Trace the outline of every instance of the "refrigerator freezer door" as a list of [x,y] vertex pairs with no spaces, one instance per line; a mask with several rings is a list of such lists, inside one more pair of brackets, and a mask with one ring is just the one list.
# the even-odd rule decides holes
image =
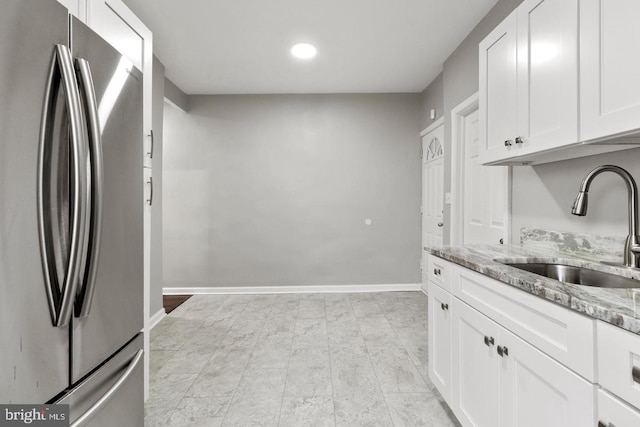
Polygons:
[[143,341],[141,334],[119,351],[108,361],[55,403],[70,405],[70,426],[75,427],[89,426],[94,427],[108,427],[119,426],[142,427],[144,423],[144,410],[142,348]]
[[[142,145],[143,141],[142,116],[142,74],[107,43],[90,29],[73,17],[70,31],[72,57],[86,60],[91,70],[100,124],[103,164],[102,206],[103,210],[101,243],[95,275],[95,285],[90,313],[85,317],[75,317],[72,322],[72,383],[76,382],[137,334],[143,328],[143,210]],[[82,312],[83,291],[76,302],[76,313]]]
[[49,68],[55,45],[68,43],[68,17],[66,9],[54,1],[3,0],[0,16],[0,344],[0,403],[43,403],[51,399],[69,385],[69,329],[53,327],[47,300],[39,241],[37,207],[37,170],[41,116]]

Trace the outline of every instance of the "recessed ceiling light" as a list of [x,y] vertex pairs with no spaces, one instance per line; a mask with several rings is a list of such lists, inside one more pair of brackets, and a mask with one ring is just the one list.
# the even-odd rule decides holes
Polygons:
[[317,50],[315,46],[309,43],[296,43],[291,49],[291,54],[296,57],[302,59],[309,59],[315,57],[317,53]]

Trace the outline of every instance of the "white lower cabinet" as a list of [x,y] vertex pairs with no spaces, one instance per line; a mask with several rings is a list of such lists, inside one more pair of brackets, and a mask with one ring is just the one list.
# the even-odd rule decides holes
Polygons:
[[[438,258],[439,265],[445,268],[452,283],[452,294],[432,281],[428,283],[429,305],[429,376],[464,427],[503,427],[528,426],[595,427],[597,423],[597,385],[595,379],[595,320],[586,318],[588,325],[571,316],[585,317],[538,298],[530,301],[531,295],[513,288],[503,289],[505,285],[495,280]],[[573,364],[578,352],[586,359],[586,364]],[[548,341],[566,348],[566,352],[558,352]],[[556,319],[557,327],[550,327],[545,317]],[[560,339],[565,335],[573,335],[572,340]],[[568,313],[555,312],[561,309]]]
[[496,349],[504,355],[500,358],[500,380],[501,414],[500,426],[552,426],[577,427],[593,425],[595,417],[595,398],[596,386],[589,382],[510,332],[502,328]]
[[428,282],[428,331],[429,341],[428,345],[429,377],[436,386],[445,400],[449,401],[451,398],[451,344],[452,318],[451,295],[434,283]]
[[475,427],[548,426],[579,427],[592,425],[595,418],[595,386],[582,378],[460,300],[453,298],[453,391],[452,408],[462,425]]
[[453,340],[452,399],[450,403],[455,414],[463,426],[484,427],[499,427],[500,391],[500,383],[499,379],[500,363],[499,357],[496,352],[496,345],[499,335],[499,326],[488,318],[457,299],[453,297]]
[[607,392],[603,390],[598,390],[598,427],[635,427],[640,426],[640,412]]

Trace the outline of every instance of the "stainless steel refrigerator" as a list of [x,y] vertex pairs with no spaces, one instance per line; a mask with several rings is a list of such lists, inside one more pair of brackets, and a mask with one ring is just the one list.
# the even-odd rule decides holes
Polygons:
[[0,12],[0,403],[26,404],[45,403],[69,403],[71,425],[108,426],[143,426],[143,384],[142,343],[143,311],[142,74],[99,36],[67,13],[66,9],[53,0],[3,0]]

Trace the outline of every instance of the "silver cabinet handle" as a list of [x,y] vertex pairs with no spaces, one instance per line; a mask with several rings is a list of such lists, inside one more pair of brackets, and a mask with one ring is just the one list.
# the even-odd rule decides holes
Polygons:
[[433,268],[435,269],[433,271],[434,275],[439,276],[441,275],[441,269],[437,268]]
[[150,194],[148,199],[147,200],[147,201],[150,207],[151,206],[153,202],[153,182],[152,177],[149,177],[149,179],[148,183],[150,186]]
[[448,304],[444,303],[441,303],[441,309],[444,311],[448,310],[449,308]]
[[149,134],[148,135],[150,138],[150,151],[147,153],[151,159],[153,158],[154,146],[154,135],[153,130],[150,130]]
[[100,122],[94,86],[89,63],[83,59],[76,59],[76,66],[78,73],[78,80],[80,91],[83,96],[88,126],[91,187],[91,215],[88,232],[89,241],[83,258],[87,258],[84,276],[84,286],[78,294],[79,298],[76,302],[76,316],[81,317],[87,316],[90,312],[94,293],[97,273],[97,268],[100,252],[102,233],[104,187],[103,164],[103,155]]
[[515,142],[517,144],[522,144],[524,141],[522,137],[516,137]]
[[437,225],[439,227],[443,227],[444,223],[443,225],[443,222],[438,222]]
[[[38,166],[38,223],[46,292],[53,325],[60,327],[68,324],[71,316],[77,287],[84,267],[82,258],[87,241],[86,236],[88,209],[88,180],[86,167],[88,160],[88,153],[86,147],[87,128],[81,105],[80,97],[70,52],[67,46],[56,44],[48,74],[41,124]],[[52,123],[59,81],[63,87],[67,106],[71,144],[69,159],[71,174],[69,185],[71,194],[73,198],[70,202],[71,209],[69,233],[69,254],[62,286],[58,286],[58,275],[56,265],[56,253],[61,251],[54,242],[52,226],[51,188],[50,179],[51,168],[52,132],[54,127]]]
[[512,145],[513,141],[509,139],[510,140],[505,140],[504,143],[505,147],[508,147]]
[[639,383],[640,383],[640,367],[634,366],[632,369],[632,378],[634,382]]
[[497,352],[501,357],[505,357],[508,356],[508,348],[505,346],[499,346],[501,345],[497,346]]
[[600,421],[598,423],[598,427],[617,427],[612,423],[607,423]]
[[81,427],[97,413],[115,394],[121,386],[125,383],[140,363],[143,357],[143,349],[139,349],[129,365],[119,378],[107,391],[102,397],[85,412],[74,422],[69,427]]
[[489,346],[494,345],[495,341],[493,337],[488,336],[484,336],[484,341],[485,345]]

